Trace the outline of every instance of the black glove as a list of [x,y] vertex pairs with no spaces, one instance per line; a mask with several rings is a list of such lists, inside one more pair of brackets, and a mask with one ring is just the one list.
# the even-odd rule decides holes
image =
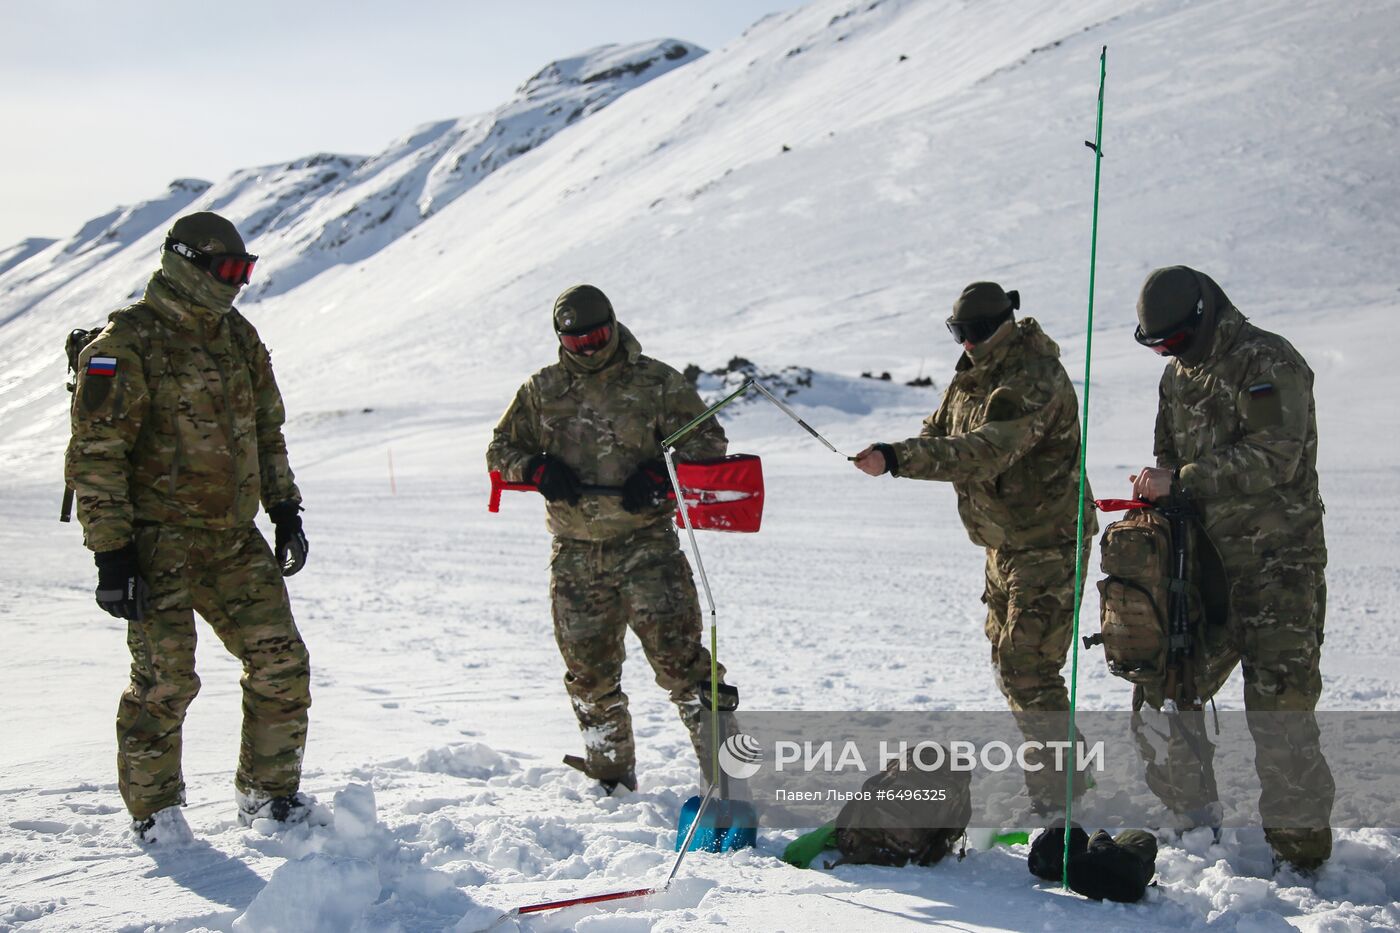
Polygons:
[[887,475],[898,476],[899,463],[895,450],[892,445],[885,443],[878,443],[873,445],[875,449],[882,453],[885,461]]
[[140,620],[145,614],[147,595],[147,587],[139,572],[135,543],[129,543],[115,550],[93,553],[98,572],[98,582],[95,594],[98,605],[112,616],[128,620]]
[[580,482],[575,472],[563,461],[545,452],[534,456],[525,464],[524,473],[526,481],[536,486],[547,501],[552,502],[563,500],[572,505],[577,505],[580,499]]
[[659,504],[665,500],[671,486],[663,461],[653,459],[640,464],[624,483],[621,501],[622,508],[630,513],[636,513]]
[[301,570],[305,564],[309,550],[309,544],[302,528],[302,521],[299,514],[301,507],[299,503],[290,500],[279,503],[267,511],[274,525],[275,533],[275,557],[284,577],[292,576]]

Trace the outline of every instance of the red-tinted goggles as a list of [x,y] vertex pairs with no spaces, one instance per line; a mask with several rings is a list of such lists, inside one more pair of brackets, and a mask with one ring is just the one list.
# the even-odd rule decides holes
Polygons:
[[571,353],[583,354],[603,348],[611,338],[613,328],[608,324],[604,324],[590,330],[577,334],[560,333],[558,336],[562,346]]
[[1149,348],[1159,355],[1175,355],[1190,344],[1195,333],[1195,326],[1185,326],[1163,335],[1153,336],[1145,335],[1140,326],[1135,331],[1134,337],[1139,344]]
[[226,285],[246,285],[250,280],[251,274],[258,257],[250,254],[205,253],[173,238],[167,238],[165,248],[171,250],[207,272],[217,280]]

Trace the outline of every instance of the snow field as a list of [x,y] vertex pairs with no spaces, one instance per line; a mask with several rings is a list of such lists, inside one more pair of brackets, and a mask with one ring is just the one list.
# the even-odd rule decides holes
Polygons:
[[[1388,339],[1400,298],[1392,261],[1400,246],[1395,3],[1073,2],[1031,11],[1013,3],[823,1],[761,22],[728,46],[629,92],[408,225],[372,224],[391,203],[414,211],[445,137],[415,130],[378,157],[311,157],[215,183],[183,181],[148,203],[102,215],[69,241],[0,252],[0,665],[0,930],[478,929],[519,903],[654,884],[669,869],[675,814],[699,781],[685,734],[631,642],[625,678],[639,747],[639,792],[614,801],[558,760],[579,746],[547,613],[548,543],[537,498],[508,493],[499,515],[488,515],[482,449],[511,392],[553,353],[547,310],[561,288],[582,280],[602,286],[651,355],[718,368],[738,353],[769,370],[810,366],[815,382],[792,401],[844,453],[911,434],[934,405],[957,356],[940,323],[960,287],[982,277],[1019,289],[1083,392],[1092,119],[1099,47],[1110,47],[1088,469],[1097,494],[1113,496],[1148,458],[1159,361],[1130,341],[1135,292],[1151,267],[1185,261],[1211,272],[1248,316],[1294,341],[1315,369],[1330,561],[1323,709],[1400,709],[1400,631],[1391,623],[1400,594],[1397,382]],[[250,241],[272,285],[240,304],[272,348],[290,414],[287,439],[308,507],[309,567],[288,583],[314,671],[305,783],[330,821],[273,835],[236,826],[230,782],[239,732],[238,665],[205,637],[197,660],[204,687],[187,720],[185,762],[194,845],[170,852],[133,847],[112,778],[112,717],[127,665],[123,627],[92,606],[93,568],[74,528],[55,524],[66,413],[59,342],[70,327],[93,324],[145,282],[168,220],[189,209],[225,209],[240,223],[282,217]],[[734,449],[764,456],[769,503],[760,535],[701,537],[719,611],[721,653],[749,709],[1001,709],[981,631],[981,554],[966,541],[946,487],[863,477],[762,402],[726,418]],[[1339,830],[1334,857],[1314,883],[1272,875],[1261,833],[1230,830],[1220,846],[1192,834],[1161,852],[1158,887],[1138,906],[1097,905],[1030,882],[1022,849],[978,851],[931,869],[790,870],[775,858],[795,832],[762,831],[758,849],[725,856],[693,854],[666,896],[527,919],[528,930],[844,929],[1345,931],[1400,928],[1400,837],[1394,829]],[[1080,708],[1122,708],[1129,693],[1091,652],[1080,658]],[[318,252],[305,246],[343,217],[349,240]],[[1238,677],[1221,691],[1221,707],[1240,707]],[[860,370],[892,371],[896,385],[855,378]],[[931,390],[897,385],[921,373],[937,381]]]

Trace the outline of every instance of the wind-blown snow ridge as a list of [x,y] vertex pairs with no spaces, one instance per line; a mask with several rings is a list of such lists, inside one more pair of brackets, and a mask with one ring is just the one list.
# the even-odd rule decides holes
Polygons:
[[563,129],[609,105],[621,95],[705,53],[696,46],[670,39],[623,46],[604,46],[547,66],[519,88],[515,98],[488,114],[424,125],[395,143],[383,153],[358,165],[330,191],[297,216],[280,217],[260,232],[277,235],[285,245],[269,264],[249,297],[261,298],[286,292],[335,264],[359,262],[401,237],[507,163],[532,150]]
[[0,326],[22,315],[37,303],[67,285],[83,277],[103,274],[107,263],[131,245],[159,228],[163,230],[169,219],[181,212],[211,187],[210,183],[199,179],[176,179],[162,195],[129,207],[119,208],[86,222],[79,231],[65,240],[27,240],[23,242],[40,247],[28,250],[21,260],[6,263],[0,275]]
[[0,275],[56,242],[54,238],[33,237],[27,238],[8,248],[0,251]]

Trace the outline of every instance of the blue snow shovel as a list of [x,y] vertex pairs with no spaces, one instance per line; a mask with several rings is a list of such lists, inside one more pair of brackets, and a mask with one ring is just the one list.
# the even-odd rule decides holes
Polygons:
[[[676,851],[688,841],[688,851],[706,851],[716,853],[752,847],[756,845],[758,818],[752,803],[745,800],[728,799],[728,780],[721,772],[719,799],[713,799],[704,807],[704,798],[698,795],[690,797],[683,806],[678,817]],[[693,835],[690,829],[696,823]]]
[[[759,752],[757,745],[749,736],[736,733],[725,740],[723,754],[717,752],[712,759],[712,772],[718,776],[717,785],[713,782],[705,797],[693,796],[685,802],[678,817],[676,850],[688,843],[689,850],[716,852],[731,851],[756,846],[758,817],[752,803],[745,799],[734,799],[731,795],[726,765],[733,761],[746,762]],[[697,685],[701,704],[714,713],[713,735],[719,735],[718,716],[720,711],[731,713],[738,706],[738,691],[730,685],[703,683]]]

